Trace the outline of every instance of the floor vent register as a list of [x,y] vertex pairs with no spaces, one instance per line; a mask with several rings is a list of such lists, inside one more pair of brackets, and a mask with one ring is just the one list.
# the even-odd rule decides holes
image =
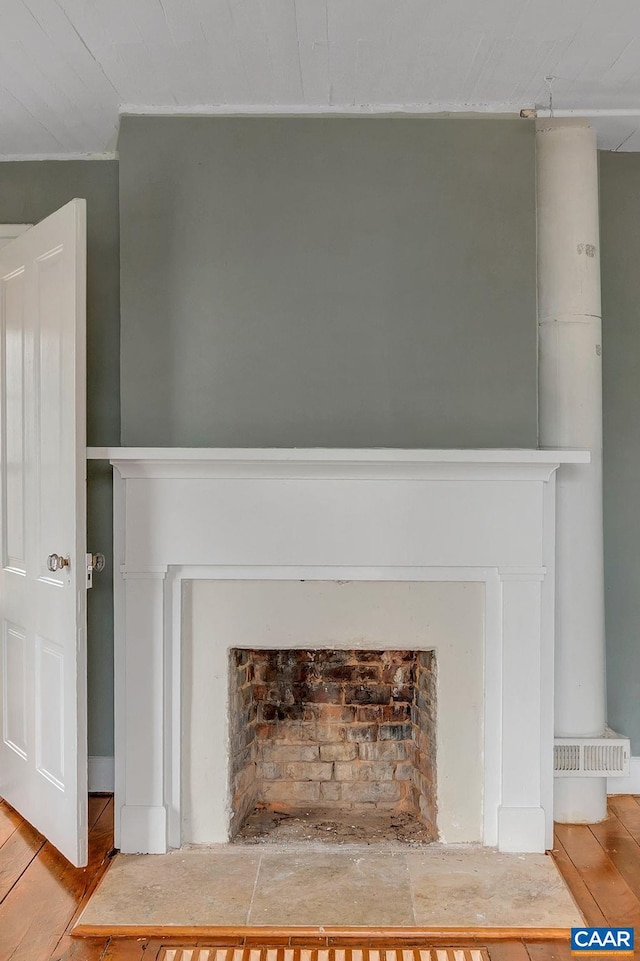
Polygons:
[[424,948],[357,948],[247,947],[242,948],[206,946],[179,946],[177,947],[164,947],[158,957],[158,961],[489,961],[488,952],[483,948],[428,947]]

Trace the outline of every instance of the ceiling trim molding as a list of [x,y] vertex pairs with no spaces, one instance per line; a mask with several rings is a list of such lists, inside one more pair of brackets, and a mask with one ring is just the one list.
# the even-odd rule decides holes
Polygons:
[[11,162],[40,161],[63,161],[78,160],[87,161],[118,160],[118,153],[115,151],[95,153],[58,153],[36,154],[16,154],[4,155],[0,154],[0,163]]
[[520,117],[521,104],[357,104],[331,105],[315,104],[311,105],[297,104],[288,105],[260,104],[245,105],[241,104],[165,105],[124,104],[120,106],[120,116],[175,116],[179,117],[198,116],[277,116],[281,117],[296,116],[336,116],[340,117],[367,116],[440,117],[446,117],[454,114],[458,117],[507,118],[511,119]]
[[542,119],[553,118],[561,119],[574,117],[587,119],[591,118],[595,119],[600,118],[636,118],[640,117],[640,109],[636,108],[562,108],[550,110],[549,108],[532,108],[531,115]]

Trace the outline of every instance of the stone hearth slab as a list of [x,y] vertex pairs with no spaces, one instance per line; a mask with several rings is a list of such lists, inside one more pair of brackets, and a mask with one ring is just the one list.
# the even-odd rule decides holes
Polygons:
[[369,848],[327,850],[310,852],[300,849],[294,854],[283,856],[283,851],[265,850],[261,860],[254,897],[248,915],[248,925],[305,926],[339,925],[350,926],[410,926],[414,924],[410,878],[404,853],[397,850],[378,852]]
[[118,855],[75,926],[85,936],[108,928],[141,933],[162,928],[328,928],[517,929],[563,930],[584,923],[551,858],[543,855],[507,855],[473,846],[431,845],[419,851],[397,845],[345,845],[339,848],[316,845],[290,844],[247,847],[224,845],[175,851],[165,855]]
[[248,906],[252,899],[260,857],[254,849],[234,849],[220,844],[216,849],[182,850],[159,856],[147,855],[117,855],[82,915],[83,924],[141,926],[164,924],[169,926],[212,925],[246,925]]
[[415,921],[416,925],[433,925],[475,927],[562,927],[580,925],[583,921],[551,857],[544,855],[502,854],[490,849],[474,847],[470,849],[429,850],[427,857],[417,852],[407,852],[406,860],[412,886]]

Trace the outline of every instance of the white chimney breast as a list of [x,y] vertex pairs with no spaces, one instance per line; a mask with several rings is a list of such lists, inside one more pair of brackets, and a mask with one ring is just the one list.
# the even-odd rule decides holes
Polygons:
[[[181,675],[184,581],[256,581],[473,582],[484,586],[484,667],[481,840],[504,851],[543,851],[552,844],[555,472],[560,464],[588,464],[589,452],[517,450],[494,451],[122,449],[91,449],[88,456],[109,459],[115,467],[115,560],[122,574],[116,581],[116,843],[125,852],[157,853],[182,843],[181,778]],[[206,768],[213,803],[218,804],[217,834],[208,840],[221,842],[228,777],[213,764]],[[458,745],[438,761],[439,793],[447,783],[439,769],[443,763],[455,771],[451,790],[465,791],[464,766],[469,754]],[[447,841],[446,818],[453,825],[456,803],[443,800],[438,826]],[[438,739],[446,735],[446,717],[438,716]]]

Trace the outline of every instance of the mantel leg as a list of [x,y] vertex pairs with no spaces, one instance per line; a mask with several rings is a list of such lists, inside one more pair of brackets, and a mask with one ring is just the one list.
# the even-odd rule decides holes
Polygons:
[[124,771],[125,779],[124,803],[120,810],[120,848],[123,853],[165,853],[167,849],[167,817],[164,799],[164,648],[163,634],[165,574],[151,573],[124,574],[123,596],[124,634],[126,640],[123,671],[119,675],[116,697],[117,710],[125,712],[126,732]]
[[498,816],[498,849],[505,852],[544,852],[547,833],[546,814],[541,803],[541,780],[546,774],[541,755],[542,731],[541,627],[542,611],[542,572],[533,579],[529,574],[502,575],[503,611],[502,746],[502,796]]

